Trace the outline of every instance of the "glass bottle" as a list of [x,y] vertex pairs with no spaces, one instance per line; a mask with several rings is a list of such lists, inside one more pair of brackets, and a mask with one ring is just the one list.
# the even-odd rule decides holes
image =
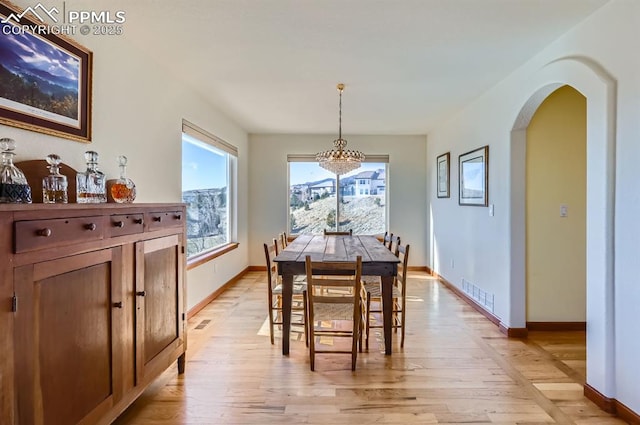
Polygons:
[[129,203],[133,202],[136,196],[136,187],[132,180],[126,177],[127,156],[122,155],[118,157],[118,161],[120,169],[120,176],[111,187],[111,194],[114,200],[118,203]]
[[32,203],[31,189],[23,172],[14,165],[13,161],[15,145],[15,140],[8,138],[2,138],[0,141],[0,147],[2,159],[0,166],[0,203]]
[[61,158],[55,154],[49,154],[46,158],[50,172],[50,174],[42,179],[43,197],[43,203],[68,203],[68,184],[67,177],[59,173]]
[[94,151],[87,151],[85,154],[85,158],[87,165],[86,171],[77,173],[76,178],[77,203],[104,203],[107,201],[106,196],[106,184],[105,175],[97,169],[98,159],[98,153]]

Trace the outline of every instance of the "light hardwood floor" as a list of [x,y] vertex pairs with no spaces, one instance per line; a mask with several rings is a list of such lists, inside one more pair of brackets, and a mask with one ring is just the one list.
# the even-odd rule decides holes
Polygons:
[[599,409],[582,395],[585,371],[585,332],[556,333],[534,332],[528,340],[508,339],[490,322],[425,273],[410,273],[407,334],[404,349],[400,351],[398,340],[394,339],[394,355],[385,357],[380,328],[376,330],[369,352],[359,354],[356,372],[350,371],[350,356],[317,356],[315,373],[310,371],[307,351],[302,334],[294,334],[289,357],[282,356],[280,338],[271,346],[267,326],[265,273],[251,272],[190,320],[186,373],[178,377],[175,365],[163,375],[114,423],[119,425],[220,424],[459,424],[625,424]]

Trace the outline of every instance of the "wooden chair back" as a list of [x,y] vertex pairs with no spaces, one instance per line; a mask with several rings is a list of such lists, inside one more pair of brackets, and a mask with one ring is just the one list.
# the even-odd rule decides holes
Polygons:
[[396,248],[395,255],[402,261],[398,266],[398,273],[395,279],[395,284],[399,289],[401,296],[401,300],[400,305],[395,309],[399,310],[394,313],[396,314],[400,314],[399,325],[401,332],[401,348],[404,348],[405,331],[406,325],[406,301],[407,279],[408,265],[410,245],[402,245],[399,243]]
[[[264,250],[267,276],[268,311],[270,336],[271,344],[274,344],[274,325],[282,325],[282,290],[281,279],[278,273],[277,264],[273,260],[278,253],[278,239],[274,238],[270,245],[263,243]],[[293,303],[299,306],[292,305],[292,312],[297,311],[302,312],[302,319],[295,324],[304,326],[304,333],[305,341],[308,345],[308,337],[306,319],[307,318],[306,283],[298,281],[294,282],[293,293]]]
[[[310,361],[311,371],[315,370],[315,353],[340,354],[352,354],[352,370],[355,370],[358,345],[362,332],[361,287],[362,257],[358,256],[355,262],[313,262],[310,256],[306,256],[305,262],[306,266],[307,284]],[[351,351],[339,350],[317,349],[315,340],[316,336],[347,337],[352,338]],[[318,322],[335,321],[352,321],[351,329],[345,329],[341,327],[334,327],[330,329],[314,326]]]
[[272,291],[279,282],[279,277],[277,271],[277,264],[273,262],[273,258],[278,254],[278,244],[276,239],[272,239],[272,244],[268,245],[264,243],[264,248],[266,265],[267,275],[267,281],[269,293],[269,298],[271,302]]
[[329,235],[348,236],[352,236],[353,232],[351,228],[347,231],[329,231],[326,229],[324,229],[324,234],[325,236]]
[[391,246],[393,235],[393,233],[391,233],[387,231],[388,232],[385,232],[383,239],[383,245],[389,249],[390,250],[391,250]]
[[401,240],[400,236],[393,235],[390,239],[388,246],[388,249],[393,253],[395,253],[397,247],[400,246],[401,242]]

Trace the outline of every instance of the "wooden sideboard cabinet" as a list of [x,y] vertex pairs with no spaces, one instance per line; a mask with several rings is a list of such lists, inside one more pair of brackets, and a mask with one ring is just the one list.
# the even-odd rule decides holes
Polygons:
[[184,372],[186,343],[185,291],[185,208],[183,204],[8,205],[0,204],[0,386],[0,424],[24,425],[109,424],[131,404],[153,380],[177,360],[179,373]]

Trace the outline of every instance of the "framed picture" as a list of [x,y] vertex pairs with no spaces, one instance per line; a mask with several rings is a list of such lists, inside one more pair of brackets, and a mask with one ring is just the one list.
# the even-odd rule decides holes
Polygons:
[[91,104],[92,52],[65,37],[55,34],[56,31],[43,31],[38,29],[57,28],[53,25],[47,26],[40,16],[28,15],[23,16],[23,12],[4,3],[0,4],[0,123],[78,141],[87,142],[91,141]]
[[448,152],[437,157],[437,198],[450,198],[450,153]]
[[459,205],[484,206],[488,206],[488,170],[489,146],[485,146],[459,156]]

